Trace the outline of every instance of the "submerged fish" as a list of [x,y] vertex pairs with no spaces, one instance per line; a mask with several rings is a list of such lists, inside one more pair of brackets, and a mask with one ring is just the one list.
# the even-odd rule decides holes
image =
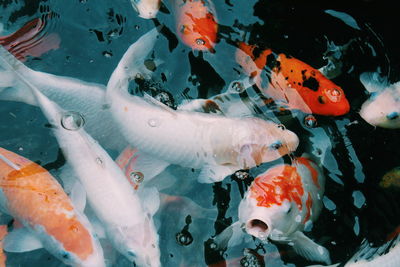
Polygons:
[[138,12],[140,17],[147,19],[155,18],[159,10],[161,2],[161,0],[130,0],[131,3],[134,9]]
[[152,216],[158,209],[158,193],[151,189],[142,190],[143,196],[136,194],[120,169],[102,147],[88,134],[83,130],[83,119],[78,113],[66,112],[45,96],[33,85],[19,75],[19,67],[23,65],[10,55],[6,58],[0,58],[7,62],[24,82],[29,86],[44,114],[52,126],[56,138],[68,162],[71,166],[86,192],[87,198],[107,237],[115,248],[128,259],[135,262],[139,266],[160,266],[160,254],[158,244],[158,235],[155,228]]
[[185,44],[196,50],[208,50],[213,52],[217,41],[217,37],[218,27],[215,8],[211,0],[173,0],[176,17],[176,33]]
[[281,53],[277,54],[270,49],[263,50],[256,54],[258,47],[240,42],[236,55],[237,62],[241,65],[245,72],[253,78],[256,84],[263,93],[271,97],[277,102],[285,107],[292,109],[298,109],[306,113],[310,113],[329,116],[338,116],[343,115],[349,112],[350,106],[342,88],[337,85],[325,77],[321,72],[307,64],[295,58]]
[[0,148],[0,207],[8,214],[21,221],[25,228],[15,229],[6,236],[3,242],[5,251],[14,252],[21,252],[33,250],[43,247],[66,264],[76,266],[105,266],[102,249],[98,241],[95,237],[91,225],[85,215],[77,210],[56,179],[45,169],[33,162],[10,151]]
[[380,77],[378,73],[364,73],[360,75],[360,80],[366,89],[371,93],[371,97],[366,101],[363,104],[360,111],[360,115],[365,121],[374,126],[393,129],[400,128],[400,82],[391,84],[384,78]]
[[132,45],[124,55],[111,77],[107,86],[107,98],[109,102],[110,110],[119,126],[119,128],[131,145],[140,151],[141,155],[137,160],[142,160],[139,171],[144,174],[146,180],[160,173],[169,163],[202,170],[198,180],[202,182],[211,182],[220,181],[237,170],[254,167],[264,162],[271,161],[295,150],[298,145],[298,137],[292,132],[284,128],[284,126],[257,118],[230,118],[211,114],[174,110],[149,96],[143,98],[129,94],[128,90],[129,82],[137,73],[147,73],[141,69],[143,60],[142,56],[149,53],[158,35],[156,30],[152,30]]
[[61,41],[57,33],[50,33],[46,32],[46,27],[48,20],[48,16],[44,16],[41,18],[36,18],[30,21],[23,25],[20,29],[13,33],[9,35],[5,36],[0,36],[0,44],[17,58],[22,61],[26,60],[28,56],[38,57],[47,52],[51,50],[58,49]]
[[381,181],[379,184],[381,187],[386,188],[392,187],[396,187],[400,188],[400,167],[396,167],[388,172],[383,176]]
[[7,257],[3,250],[3,241],[8,232],[7,227],[7,225],[0,225],[0,267],[5,267],[6,265],[6,261]]
[[[323,247],[317,244],[301,232],[310,224],[317,219],[322,208],[322,196],[324,192],[325,178],[317,164],[307,157],[300,157],[295,159],[292,165],[283,164],[277,165],[269,169],[264,173],[257,176],[249,188],[239,206],[239,220],[231,226],[231,230],[236,232],[233,239],[238,239],[236,234],[241,231],[242,224],[247,233],[265,242],[268,240],[279,243],[288,244],[293,247],[295,252],[309,260],[330,263],[330,259],[329,252]],[[229,230],[225,230],[218,239],[222,240]],[[237,240],[233,240],[232,242],[238,242]]]

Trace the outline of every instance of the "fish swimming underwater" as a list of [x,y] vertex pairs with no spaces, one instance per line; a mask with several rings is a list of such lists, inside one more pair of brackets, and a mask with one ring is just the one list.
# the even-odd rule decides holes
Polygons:
[[394,187],[400,188],[400,167],[396,167],[389,171],[383,176],[381,181],[380,181],[379,185],[384,188],[396,188]]
[[[247,233],[265,242],[268,240],[278,243],[288,244],[293,247],[295,252],[309,260],[323,262],[329,264],[330,260],[329,252],[323,247],[317,244],[308,237],[302,232],[308,224],[316,221],[322,208],[322,196],[324,192],[325,178],[317,164],[308,158],[303,156],[295,159],[293,165],[282,164],[272,167],[262,174],[258,175],[250,186],[247,192],[239,205],[238,221],[230,226],[231,230],[235,232],[233,241],[228,241],[234,243],[240,240],[237,235],[243,227]],[[223,240],[230,228],[227,228],[216,240]]]
[[44,16],[41,18],[36,18],[30,21],[23,25],[20,29],[13,33],[9,35],[5,36],[0,36],[0,44],[17,58],[21,61],[25,61],[28,56],[34,57],[38,57],[47,52],[51,50],[58,49],[61,41],[57,33],[48,33],[46,27],[48,23],[49,16]]
[[[211,182],[220,181],[237,170],[254,167],[264,162],[271,161],[295,150],[298,145],[298,137],[292,132],[284,128],[284,126],[257,118],[230,118],[211,114],[174,110],[149,96],[142,97],[131,95],[128,91],[129,81],[135,77],[135,72],[147,74],[145,70],[138,69],[144,64],[134,57],[138,54],[145,54],[150,51],[158,35],[156,30],[152,30],[132,45],[124,55],[111,77],[107,86],[107,98],[110,110],[119,126],[120,131],[124,134],[129,143],[142,153],[137,159],[143,161],[137,165],[145,169],[137,169],[144,174],[145,180],[152,178],[170,164],[174,164],[197,169],[202,169],[198,181],[203,182]],[[147,157],[147,161],[143,162]]]
[[39,165],[10,151],[0,148],[0,207],[7,213],[20,221],[25,227],[12,230],[3,241],[3,250],[11,252],[21,252],[33,250],[43,247],[60,260],[69,265],[94,267],[99,266],[105,266],[102,249],[99,242],[95,237],[91,225],[85,215],[77,210],[56,179],[46,170]]
[[217,21],[215,8],[211,0],[171,0],[174,5],[176,24],[176,32],[183,43],[195,50],[207,50],[213,52],[217,41],[218,24]]
[[364,87],[373,95],[361,105],[360,115],[365,121],[374,126],[392,129],[400,128],[400,82],[398,82],[391,84],[385,79],[379,76],[379,74],[375,72],[376,73],[364,73],[360,75],[360,80]]
[[349,112],[350,106],[342,88],[337,85],[323,75],[320,71],[297,59],[281,53],[277,54],[270,49],[258,51],[258,47],[241,42],[237,50],[236,57],[237,61],[248,75],[254,79],[256,84],[263,93],[271,97],[277,102],[285,107],[292,109],[298,109],[306,113],[310,113],[328,116],[338,116],[343,115]]
[[161,0],[130,0],[131,3],[134,9],[138,12],[140,17],[147,19],[155,18],[159,10],[161,2]]
[[[155,228],[152,216],[158,209],[158,192],[152,189],[142,190],[143,196],[136,194],[121,170],[108,154],[83,128],[84,121],[78,113],[64,110],[45,96],[19,73],[21,64],[9,54],[7,58],[3,58],[18,75],[31,89],[42,111],[52,126],[53,132],[66,159],[85,190],[89,203],[105,233],[115,249],[139,266],[160,266],[160,254],[158,244],[158,235]],[[71,179],[72,177],[63,178]]]

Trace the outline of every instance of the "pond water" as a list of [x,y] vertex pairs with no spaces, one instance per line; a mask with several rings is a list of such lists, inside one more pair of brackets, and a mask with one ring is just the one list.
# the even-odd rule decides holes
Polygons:
[[[246,78],[235,59],[236,43],[242,41],[294,57],[318,69],[327,65],[327,44],[333,44],[342,54],[339,58],[342,65],[332,80],[342,88],[350,104],[350,112],[340,116],[312,115],[318,124],[308,127],[305,122],[306,114],[299,112],[281,114],[260,108],[258,116],[268,116],[277,123],[282,123],[299,137],[300,143],[293,155],[298,156],[305,152],[317,155],[321,160],[326,181],[322,212],[319,217],[305,233],[317,243],[328,249],[333,263],[346,262],[357,250],[364,238],[374,246],[382,245],[400,223],[399,189],[396,185],[386,188],[380,184],[384,175],[400,165],[400,130],[370,126],[359,114],[361,106],[370,96],[359,80],[360,73],[379,71],[392,82],[398,82],[400,75],[400,56],[396,35],[395,11],[377,0],[352,1],[351,5],[317,1],[302,3],[287,0],[281,1],[232,0],[214,1],[219,29],[215,52],[193,50],[180,40],[175,29],[175,17],[170,3],[164,3],[155,19],[141,19],[128,1],[84,0],[75,1],[0,0],[0,35],[5,36],[15,32],[28,22],[42,17],[43,28],[39,34],[40,42],[28,41],[16,48],[7,48],[20,51],[21,58],[30,69],[105,85],[128,47],[144,34],[160,24],[164,26],[151,56],[157,64],[150,83],[152,87],[169,92],[177,105],[186,99],[208,98],[224,92],[231,82]],[[250,170],[250,178],[243,180],[228,176],[221,183],[201,184],[196,181],[199,171],[172,165],[165,172],[179,182],[172,181],[160,191],[166,196],[154,218],[158,230],[162,266],[307,266],[315,263],[296,254],[289,246],[269,242],[264,244],[258,239],[246,238],[239,244],[223,250],[214,249],[211,240],[238,219],[238,206],[253,178],[273,165],[292,160],[287,156]],[[23,156],[41,165],[55,175],[65,162],[57,141],[40,108],[25,103],[3,100],[0,88],[0,146]],[[22,253],[7,253],[7,266],[64,266],[61,262],[43,249]],[[134,266],[106,246],[103,250],[111,255],[110,266]],[[111,145],[113,141],[105,136],[100,143],[115,160],[122,148]],[[254,262],[245,257],[244,249],[250,249],[262,259]],[[33,55],[24,55],[28,47],[38,47]],[[2,224],[9,224],[13,218],[2,216]]]

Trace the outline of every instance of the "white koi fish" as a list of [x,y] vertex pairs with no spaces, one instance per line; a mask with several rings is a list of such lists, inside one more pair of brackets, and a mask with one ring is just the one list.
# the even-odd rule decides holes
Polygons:
[[55,178],[41,166],[25,158],[3,148],[0,148],[0,207],[7,213],[22,223],[24,227],[16,229],[7,234],[3,241],[4,250],[10,252],[21,252],[33,250],[43,247],[53,255],[66,264],[74,266],[100,267],[105,266],[102,249],[86,216],[76,208]]
[[[160,266],[160,253],[158,245],[158,235],[155,228],[152,216],[158,209],[158,193],[150,189],[140,191],[144,194],[142,199],[135,192],[118,166],[102,147],[82,128],[83,118],[77,113],[65,111],[41,93],[36,87],[20,76],[20,77],[31,89],[44,114],[53,128],[55,136],[67,161],[71,166],[86,192],[88,200],[92,209],[103,227],[107,237],[114,247],[118,251],[130,260],[135,262],[139,266]],[[19,74],[21,63],[8,53],[8,57],[0,59],[9,63],[10,68]],[[3,51],[2,55],[7,55],[7,51],[0,47]]]
[[378,73],[364,73],[360,75],[360,81],[369,92],[373,95],[365,102],[363,104],[360,111],[360,115],[365,121],[374,126],[393,129],[400,128],[400,82],[391,84],[386,80],[380,77]]
[[330,264],[330,259],[329,252],[323,247],[317,244],[308,237],[302,232],[308,224],[312,223],[317,219],[322,208],[322,196],[324,192],[325,178],[315,163],[306,157],[300,157],[295,159],[295,163],[291,165],[283,164],[277,165],[269,169],[264,173],[257,176],[249,188],[239,206],[238,222],[227,228],[220,236],[216,238],[217,242],[222,244],[231,234],[234,239],[227,244],[231,245],[240,242],[240,231],[242,227],[249,234],[265,242],[269,239],[274,242],[291,245],[295,252],[309,260]]
[[140,17],[147,19],[155,18],[159,10],[161,2],[161,0],[130,0],[131,3],[134,9],[138,12]]
[[271,161],[295,150],[299,141],[296,135],[279,124],[257,118],[231,118],[210,114],[180,110],[174,110],[148,96],[144,98],[129,94],[128,90],[129,82],[135,77],[135,73],[146,74],[146,70],[141,70],[143,59],[139,55],[146,54],[152,47],[158,35],[157,30],[152,30],[130,47],[124,55],[111,77],[107,86],[107,99],[112,113],[119,126],[120,131],[124,134],[129,143],[142,153],[138,160],[147,158],[143,155],[148,155],[146,164],[143,162],[136,164],[142,168],[145,181],[160,173],[169,163],[202,170],[199,177],[199,182],[210,182],[221,181],[228,175],[240,169],[254,167],[264,162]]

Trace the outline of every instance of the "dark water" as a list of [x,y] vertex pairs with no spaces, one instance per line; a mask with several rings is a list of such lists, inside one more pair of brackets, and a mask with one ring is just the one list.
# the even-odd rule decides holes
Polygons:
[[[164,24],[163,37],[156,47],[154,56],[164,61],[155,72],[154,81],[158,88],[169,91],[177,103],[186,98],[209,97],[221,92],[231,81],[242,77],[235,69],[233,42],[244,40],[288,54],[318,68],[326,64],[323,55],[326,50],[327,39],[340,46],[352,39],[356,40],[345,56],[343,73],[333,80],[344,89],[352,108],[348,114],[336,118],[317,116],[318,128],[306,128],[301,119],[295,118],[285,125],[297,134],[301,141],[296,153],[322,151],[325,160],[324,171],[327,177],[323,211],[311,230],[306,234],[330,251],[332,262],[341,262],[349,258],[365,238],[377,246],[400,224],[398,191],[381,188],[378,184],[385,173],[400,164],[400,130],[376,128],[366,123],[358,114],[361,104],[369,97],[358,79],[360,72],[377,70],[378,65],[393,83],[400,78],[400,52],[398,46],[396,10],[382,1],[353,1],[343,4],[332,1],[238,1],[232,0],[214,1],[220,26],[219,39],[215,54],[193,51],[180,42],[174,33],[174,16],[163,9],[153,21],[139,18],[128,1],[85,0],[63,1],[1,1],[0,2],[0,22],[4,25],[3,35],[13,32],[29,20],[51,12],[56,14],[49,23],[48,30],[59,34],[61,40],[60,47],[41,56],[28,58],[25,64],[35,70],[78,78],[86,81],[105,84],[128,46],[157,24]],[[248,240],[242,244],[224,251],[213,250],[209,239],[237,220],[237,207],[248,184],[228,177],[223,182],[211,185],[199,184],[194,180],[198,173],[171,167],[170,172],[185,180],[176,190],[170,188],[163,193],[187,196],[197,206],[168,204],[155,215],[160,226],[159,230],[162,266],[204,266],[214,264],[225,267],[225,258],[233,266],[238,266],[245,247],[252,249],[262,256],[267,266],[303,266],[311,264],[285,246],[263,245],[257,240]],[[39,108],[20,103],[0,101],[0,146],[23,155],[53,171],[65,164],[56,142]],[[43,250],[8,255],[8,266],[60,266],[60,262]],[[360,30],[356,30],[337,18],[325,13],[327,9],[345,12],[357,20]],[[193,242],[184,246],[175,240],[178,232]],[[113,266],[130,266],[124,259],[118,259]],[[109,151],[114,158],[118,151]],[[254,170],[250,173],[256,175],[260,171]]]

